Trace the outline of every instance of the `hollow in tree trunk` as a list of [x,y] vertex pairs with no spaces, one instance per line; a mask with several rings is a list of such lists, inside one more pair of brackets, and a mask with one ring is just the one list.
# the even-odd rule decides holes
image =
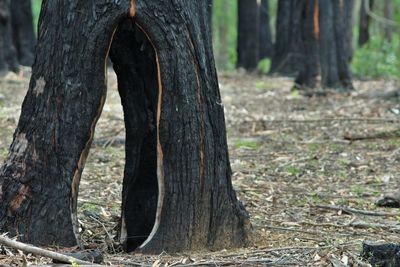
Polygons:
[[[72,246],[77,243],[77,199],[80,179],[93,137],[95,126],[103,108],[106,92],[105,66],[109,49],[118,78],[118,86],[125,116],[126,136],[126,164],[124,174],[121,225],[121,239],[128,251],[139,249],[143,252],[169,252],[207,248],[216,249],[246,245],[250,224],[248,214],[237,198],[231,182],[231,173],[227,148],[225,124],[211,44],[211,35],[208,23],[206,1],[184,0],[113,1],[103,0],[97,1],[75,0],[54,2],[49,0],[43,2],[40,18],[38,42],[29,90],[23,104],[21,115],[8,158],[0,174],[1,193],[0,212],[0,231],[19,235],[20,239],[34,244]],[[63,19],[53,14],[64,14]]]
[[15,48],[13,44],[11,23],[10,0],[0,0],[0,72],[4,72],[11,71],[17,72],[19,70],[17,56]]
[[237,66],[239,68],[243,68],[249,71],[255,70],[257,68],[259,57],[259,9],[258,5],[257,0],[238,0],[238,29],[237,52],[238,57]]
[[259,59],[271,58],[273,54],[273,46],[271,30],[270,22],[269,7],[269,1],[267,0],[261,0],[260,7],[260,17],[259,22],[260,20],[259,31]]
[[34,54],[34,50],[36,39],[34,31],[32,9],[31,0],[12,0],[11,3],[12,28],[14,45],[17,51],[18,59],[20,64],[26,66],[30,66],[33,64]]

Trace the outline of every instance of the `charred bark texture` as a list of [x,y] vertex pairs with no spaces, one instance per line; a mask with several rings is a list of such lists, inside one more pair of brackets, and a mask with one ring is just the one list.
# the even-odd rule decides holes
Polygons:
[[278,3],[278,11],[276,29],[276,40],[274,48],[274,55],[272,59],[270,72],[285,75],[296,75],[302,66],[302,52],[301,21],[303,0],[293,0],[289,1],[285,0],[280,0]]
[[18,66],[17,55],[15,48],[13,44],[12,33],[11,17],[10,6],[10,0],[0,0],[0,72],[4,72],[11,71],[17,72],[19,68]]
[[243,68],[249,71],[255,70],[258,66],[259,54],[259,9],[258,5],[257,0],[238,0],[238,31],[237,52],[238,56],[237,67],[239,68]]
[[270,22],[269,7],[269,1],[267,0],[261,0],[260,11],[260,16],[259,37],[259,58],[262,59],[267,58],[271,58],[273,54],[273,46],[271,30]]
[[349,58],[348,29],[346,23],[348,20],[345,19],[346,13],[346,5],[340,0],[334,0],[332,1],[319,1],[319,16],[320,38],[320,54],[321,76],[321,82],[323,87],[327,87],[341,89],[345,91],[353,89],[349,65]]
[[36,39],[34,31],[32,9],[31,0],[12,0],[11,3],[12,29],[13,35],[14,45],[17,51],[18,59],[20,64],[26,66],[30,66],[33,64],[34,56],[34,50]]
[[362,0],[360,10],[359,32],[358,45],[361,47],[367,43],[368,43],[370,37],[369,30],[370,23],[371,19],[366,10],[367,8],[366,6],[369,2],[369,9],[373,11],[373,5],[374,1],[372,0]]
[[[20,239],[34,244],[71,246],[77,244],[77,200],[80,178],[106,95],[105,67],[107,55],[114,35],[115,39],[110,52],[118,78],[118,85],[125,115],[126,137],[126,163],[123,188],[121,228],[121,237],[128,251],[138,248],[144,252],[178,251],[206,248],[214,249],[241,246],[246,243],[250,224],[248,214],[237,198],[231,182],[231,173],[227,148],[225,124],[211,44],[211,35],[207,17],[207,2],[194,0],[100,1],[73,0],[57,2],[44,0],[40,17],[38,42],[30,86],[23,104],[21,115],[7,161],[0,173],[1,194],[0,209],[0,231],[19,235]],[[64,14],[61,19],[55,14]]]

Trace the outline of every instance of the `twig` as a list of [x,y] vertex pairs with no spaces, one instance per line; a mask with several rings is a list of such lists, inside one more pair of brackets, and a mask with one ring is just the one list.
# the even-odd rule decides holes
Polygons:
[[5,236],[1,235],[0,236],[0,244],[2,244],[9,247],[20,250],[24,252],[49,258],[62,262],[68,263],[72,264],[73,263],[84,265],[85,265],[102,266],[100,265],[94,265],[90,262],[80,260],[75,258],[71,256],[67,256],[63,254],[44,249],[40,248],[20,242],[11,239]]
[[281,170],[283,168],[292,164],[299,163],[315,159],[318,159],[316,158],[318,157],[314,156],[309,157],[311,156],[307,157],[306,157],[291,161],[284,163],[278,166],[275,170],[275,172],[277,172]]
[[311,207],[323,209],[328,209],[333,210],[342,211],[349,214],[359,214],[369,216],[384,216],[382,217],[389,216],[400,216],[400,213],[377,212],[362,210],[355,209],[343,206],[323,205],[312,205]]
[[360,117],[350,118],[342,117],[344,118],[333,118],[311,119],[304,119],[300,120],[296,119],[272,119],[270,120],[256,119],[248,121],[243,121],[246,122],[255,122],[253,121],[264,123],[322,123],[343,122],[357,122],[378,123],[400,123],[400,119],[395,119],[373,118],[364,118]]

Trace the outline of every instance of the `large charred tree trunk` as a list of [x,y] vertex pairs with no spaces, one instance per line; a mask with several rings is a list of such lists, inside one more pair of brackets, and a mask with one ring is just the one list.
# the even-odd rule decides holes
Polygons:
[[302,53],[301,20],[303,0],[280,0],[278,3],[278,9],[276,29],[276,40],[274,48],[274,54],[272,59],[270,72],[285,75],[296,75],[302,66]]
[[360,46],[360,47],[367,43],[368,43],[370,37],[369,28],[371,19],[369,15],[367,13],[367,6],[366,6],[369,2],[369,10],[373,10],[373,5],[374,1],[372,0],[362,0],[360,10],[359,31],[358,45]]
[[250,71],[254,70],[257,68],[259,57],[259,9],[258,5],[257,0],[238,0],[238,31],[237,52],[238,56],[237,67],[239,68],[243,68]]
[[15,47],[17,51],[19,63],[25,66],[30,66],[33,64],[34,54],[34,50],[36,39],[34,31],[32,11],[31,0],[12,0],[11,3],[12,25],[13,38]]
[[259,33],[259,59],[270,58],[272,57],[273,53],[273,46],[271,30],[270,22],[269,7],[269,1],[267,0],[261,0],[260,9],[260,17],[259,22],[260,20]]
[[15,48],[13,44],[12,33],[11,17],[10,6],[10,0],[0,0],[0,72],[14,71],[14,72],[18,71],[18,65],[17,56]]
[[350,54],[348,41],[349,27],[346,23],[350,20],[345,17],[350,12],[346,12],[347,5],[340,0],[333,0],[331,1],[319,1],[319,11],[320,47],[321,82],[323,87],[338,88],[346,91],[353,89],[351,78],[349,63]]
[[[8,158],[0,174],[1,193],[0,212],[0,231],[19,235],[20,239],[34,244],[71,246],[77,244],[77,199],[80,179],[92,140],[96,123],[101,113],[106,93],[105,66],[109,49],[118,78],[118,85],[125,115],[126,137],[126,162],[123,187],[121,226],[121,239],[128,251],[138,248],[144,252],[179,251],[192,249],[243,246],[246,242],[250,225],[248,215],[238,200],[232,187],[224,118],[211,44],[211,35],[208,23],[206,1],[186,0],[111,1],[105,0],[96,1],[76,0],[54,2],[49,0],[43,2],[39,25],[38,42],[29,90],[23,104],[21,115]],[[55,14],[64,14],[61,18]]]

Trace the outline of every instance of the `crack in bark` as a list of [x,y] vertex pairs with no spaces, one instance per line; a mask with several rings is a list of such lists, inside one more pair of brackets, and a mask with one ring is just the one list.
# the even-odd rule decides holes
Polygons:
[[131,0],[130,8],[130,12],[129,13],[130,17],[134,17],[136,13],[136,2],[135,0]]
[[160,62],[158,51],[152,40],[149,35],[144,29],[141,25],[136,22],[135,23],[137,26],[144,34],[152,46],[155,53],[156,62],[157,68],[158,90],[159,91],[157,109],[156,123],[157,131],[157,176],[159,193],[158,198],[157,208],[155,222],[152,230],[149,236],[139,248],[141,249],[145,247],[153,238],[157,232],[160,225],[161,219],[161,214],[163,206],[164,201],[165,189],[164,181],[163,152],[160,140],[160,127],[162,104],[163,91]]

